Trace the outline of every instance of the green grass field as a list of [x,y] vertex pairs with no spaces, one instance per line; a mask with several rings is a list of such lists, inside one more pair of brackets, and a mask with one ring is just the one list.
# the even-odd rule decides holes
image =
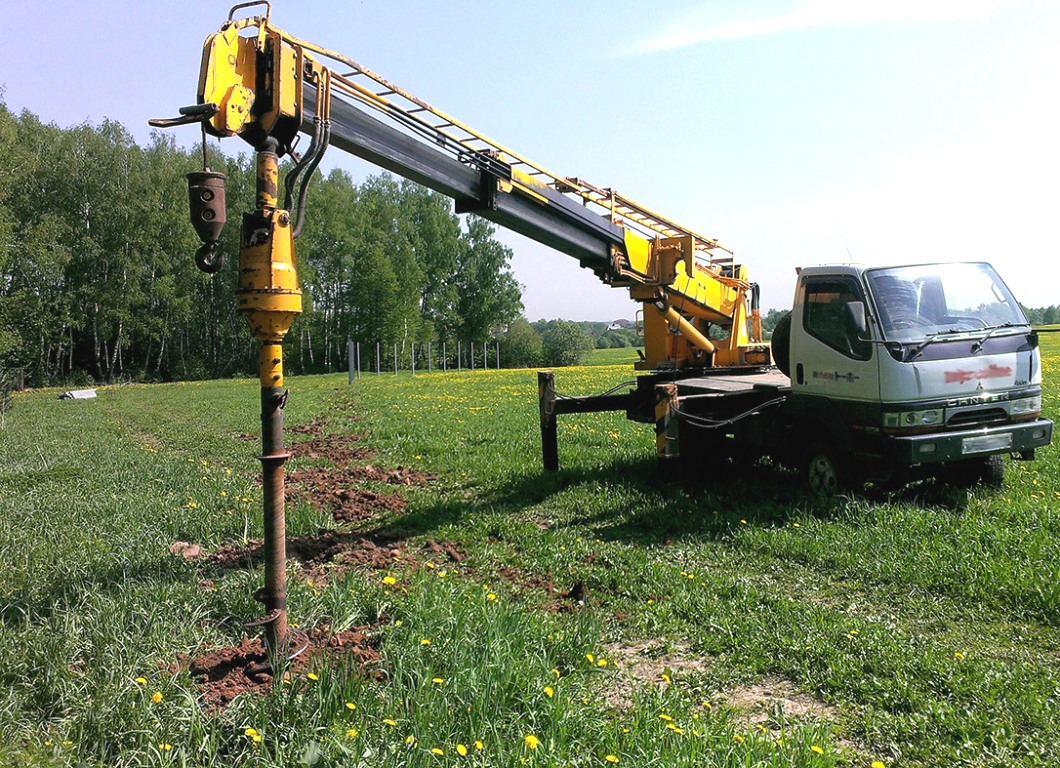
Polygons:
[[[564,417],[560,423],[560,473],[541,472],[535,371],[366,376],[348,387],[345,375],[289,379],[288,427],[319,422],[332,436],[357,435],[377,468],[410,467],[434,475],[432,482],[400,488],[408,506],[345,527],[401,552],[392,564],[305,571],[290,563],[290,621],[303,627],[326,624],[337,630],[368,625],[382,657],[381,676],[325,660],[264,696],[242,696],[221,712],[204,708],[180,657],[235,644],[261,608],[252,598],[261,569],[219,569],[169,554],[170,543],[187,540],[209,551],[261,537],[257,442],[258,382],[238,381],[103,388],[95,401],[58,401],[54,390],[18,395],[2,433],[0,495],[0,765],[373,766],[1023,766],[1060,765],[1060,463],[1052,447],[1032,463],[1010,463],[1003,490],[959,492],[922,484],[890,497],[870,493],[823,503],[804,494],[796,476],[773,468],[704,465],[696,490],[676,491],[656,484],[653,433],[612,413]],[[557,387],[567,393],[597,393],[632,378],[633,350],[607,350],[602,364],[557,371]],[[287,507],[290,536],[312,536],[334,525],[328,512],[300,500]],[[1045,415],[1058,417],[1060,338],[1044,339]],[[395,493],[394,487],[368,481],[368,490]],[[290,469],[326,463],[297,457]]]

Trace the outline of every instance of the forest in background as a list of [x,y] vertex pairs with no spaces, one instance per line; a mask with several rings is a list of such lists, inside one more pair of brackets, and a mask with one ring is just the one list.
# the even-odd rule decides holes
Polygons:
[[[0,365],[21,371],[26,384],[202,379],[254,373],[257,367],[256,345],[234,307],[240,212],[253,208],[254,170],[250,155],[227,156],[209,148],[210,167],[226,175],[229,220],[220,246],[227,264],[212,278],[198,271],[192,258],[199,243],[188,221],[186,172],[202,167],[201,151],[178,147],[171,138],[156,133],[143,148],[115,121],[59,129],[24,111],[16,116],[0,102],[0,143],[7,153],[0,175]],[[347,338],[401,353],[428,342],[479,343],[497,339],[522,314],[521,290],[510,269],[511,250],[494,238],[494,226],[478,217],[456,218],[449,198],[383,173],[357,185],[343,170],[313,179],[303,233],[298,242],[298,265],[304,309],[287,338],[288,370],[293,373],[325,372],[345,367]]]

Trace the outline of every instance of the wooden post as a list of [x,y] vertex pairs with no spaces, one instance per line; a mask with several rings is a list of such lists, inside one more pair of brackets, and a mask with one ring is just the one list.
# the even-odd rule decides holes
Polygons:
[[539,407],[543,466],[546,471],[557,471],[559,467],[558,454],[557,419],[555,409],[556,396],[553,371],[538,371]]

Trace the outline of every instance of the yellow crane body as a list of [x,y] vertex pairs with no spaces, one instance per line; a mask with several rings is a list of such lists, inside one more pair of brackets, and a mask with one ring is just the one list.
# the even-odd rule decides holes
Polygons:
[[[762,343],[756,303],[757,291],[743,266],[733,264],[732,252],[713,239],[678,224],[608,188],[599,188],[579,178],[557,175],[455,119],[344,56],[296,38],[272,24],[267,15],[228,20],[204,44],[198,91],[199,104],[216,104],[216,111],[204,122],[205,131],[219,137],[239,136],[257,148],[267,138],[277,139],[279,155],[289,151],[297,133],[323,117],[338,134],[332,111],[339,102],[383,121],[392,133],[381,141],[349,129],[331,141],[356,154],[381,151],[370,144],[397,145],[412,158],[378,164],[456,197],[458,212],[473,211],[577,257],[606,284],[627,288],[632,299],[642,304],[645,351],[637,369],[648,370],[769,365],[768,345]],[[454,158],[476,177],[462,188],[452,168],[423,170],[428,153]],[[509,205],[520,208],[515,217],[504,209]],[[573,235],[561,230],[565,225],[577,230]],[[585,210],[572,213],[571,201]],[[410,140],[417,143],[411,150],[403,146]]]

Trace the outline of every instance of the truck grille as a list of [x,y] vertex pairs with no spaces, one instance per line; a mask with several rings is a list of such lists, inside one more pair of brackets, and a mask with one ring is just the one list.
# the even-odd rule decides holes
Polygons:
[[950,416],[947,422],[947,426],[953,428],[965,428],[999,423],[1007,421],[1009,416],[1005,409],[1000,407],[988,407],[962,410]]

